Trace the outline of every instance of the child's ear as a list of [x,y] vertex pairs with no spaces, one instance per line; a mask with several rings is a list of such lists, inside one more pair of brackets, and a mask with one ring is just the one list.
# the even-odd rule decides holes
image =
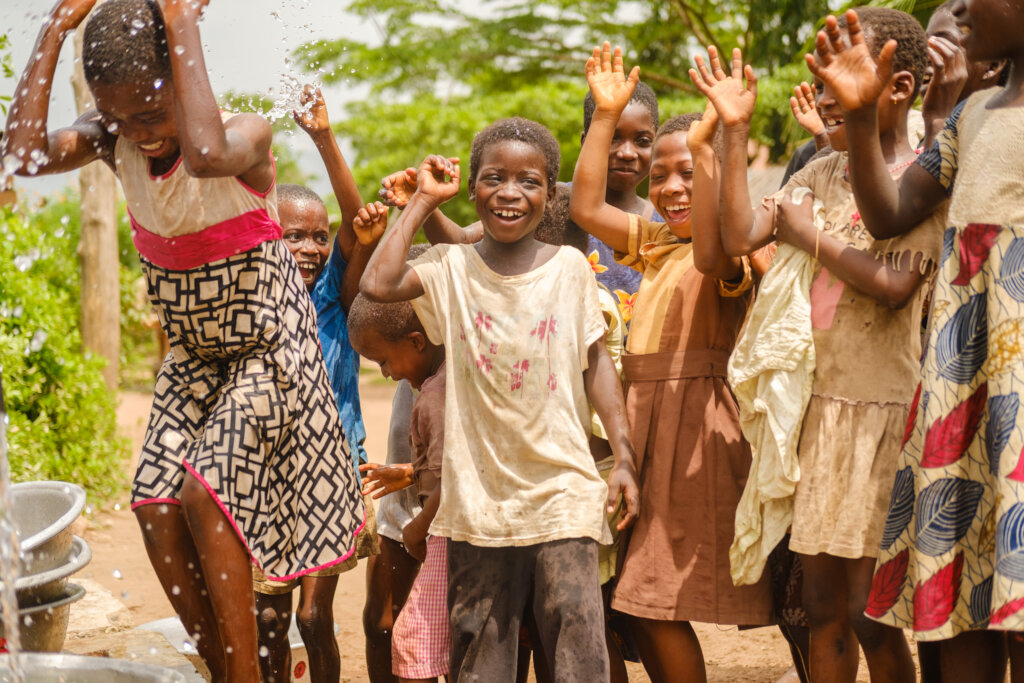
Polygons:
[[471,177],[467,183],[467,187],[470,201],[475,201],[475,187],[476,183],[474,178]]
[[908,71],[900,71],[893,74],[891,81],[891,99],[894,104],[911,98],[914,94],[915,84],[915,79],[912,73]]
[[558,184],[557,180],[553,183],[549,184],[547,191],[547,202],[551,202],[555,199],[557,192],[557,184]]
[[427,340],[423,332],[415,331],[408,334],[407,338],[413,346],[417,352],[422,353],[427,345]]
[[1003,69],[1007,68],[1007,60],[1001,60],[988,63],[981,79],[987,81],[996,79],[1002,71]]

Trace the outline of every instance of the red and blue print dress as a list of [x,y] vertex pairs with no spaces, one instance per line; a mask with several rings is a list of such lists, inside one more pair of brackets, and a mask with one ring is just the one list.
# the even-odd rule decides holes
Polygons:
[[275,187],[259,193],[233,177],[200,179],[188,175],[180,158],[166,175],[152,176],[148,159],[123,136],[115,145],[115,166],[126,197],[134,242],[141,256],[149,294],[171,346],[155,381],[154,401],[132,490],[132,508],[148,504],[177,504],[186,470],[207,488],[247,547],[252,559],[270,579],[287,580],[339,563],[353,553],[355,534],[364,524],[364,508],[318,341],[314,309],[293,257],[280,239]]

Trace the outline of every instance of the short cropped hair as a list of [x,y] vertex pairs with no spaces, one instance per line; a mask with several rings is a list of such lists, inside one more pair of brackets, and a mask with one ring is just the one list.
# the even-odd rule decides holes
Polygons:
[[[915,82],[912,98],[917,97],[930,61],[927,50],[927,36],[922,26],[912,15],[898,10],[882,7],[862,6],[854,8],[863,29],[867,46],[873,57],[877,58],[886,42],[890,40],[897,40],[897,46],[893,61],[893,72],[906,71],[913,75]],[[839,27],[845,31],[848,26],[844,15],[839,17]]]
[[515,117],[500,120],[481,130],[473,139],[470,157],[470,177],[475,179],[478,172],[483,152],[488,146],[507,141],[519,141],[531,146],[541,152],[546,162],[546,175],[549,188],[553,187],[557,181],[560,165],[560,148],[556,139],[544,125],[531,120],[519,117]]
[[571,195],[571,188],[565,184],[557,184],[556,189],[556,194],[553,200],[547,202],[544,215],[535,232],[534,237],[541,242],[558,246],[570,246],[576,248],[585,254],[589,244],[588,235],[580,227],[570,220],[570,213],[569,206]]
[[[410,301],[394,302],[373,302],[359,293],[351,304],[347,318],[347,323],[350,334],[355,334],[362,330],[374,330],[383,339],[390,342],[396,342],[415,332],[425,332],[417,316]],[[409,249],[408,259],[412,260],[422,255],[427,249],[428,245],[416,244]]]
[[84,29],[82,62],[85,76],[89,83],[114,84],[136,84],[171,78],[171,68],[163,18],[155,0],[107,0],[94,10]]
[[[696,112],[694,113],[685,113],[674,117],[665,122],[657,131],[654,142],[655,148],[660,139],[671,134],[683,132],[688,132],[691,126],[696,122],[702,120],[703,112]],[[724,145],[724,141],[720,126],[716,131],[712,144],[714,150],[717,157],[722,160]]]
[[305,186],[294,184],[281,184],[277,186],[277,192],[278,204],[288,202],[300,205],[310,203],[324,205],[323,199],[317,193]]
[[[638,82],[628,104],[638,103],[644,106],[649,112],[654,130],[659,127],[659,113],[657,96],[649,86],[642,82]],[[592,94],[588,91],[584,98],[583,109],[583,134],[586,135],[589,130],[596,107]]]

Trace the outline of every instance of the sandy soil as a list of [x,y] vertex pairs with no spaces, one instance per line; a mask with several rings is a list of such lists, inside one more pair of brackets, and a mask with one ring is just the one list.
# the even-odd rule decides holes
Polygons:
[[[95,513],[90,517],[85,536],[93,551],[93,560],[81,575],[101,584],[122,600],[130,611],[135,626],[174,614],[149,564],[135,520],[128,508],[128,496],[127,492],[114,508]],[[787,646],[776,628],[763,628],[741,632],[734,628],[700,624],[695,626],[701,641],[708,667],[709,681],[775,682],[791,664]],[[360,616],[365,596],[364,564],[357,569],[341,576],[334,604],[336,619],[340,627],[339,641],[342,657],[343,681],[367,681],[363,651],[364,647]],[[372,459],[383,462],[393,385],[366,378],[360,391],[368,435],[366,445]],[[138,451],[151,403],[151,396],[142,393],[126,392],[121,395],[118,418],[125,435],[132,439],[134,453]],[[644,682],[649,680],[640,665],[630,665],[631,681]],[[866,667],[862,661],[859,681],[868,681]],[[126,464],[132,472],[135,464]]]

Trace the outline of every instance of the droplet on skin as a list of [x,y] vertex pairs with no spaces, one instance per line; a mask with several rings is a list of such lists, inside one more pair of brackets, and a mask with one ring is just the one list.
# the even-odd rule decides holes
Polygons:
[[261,645],[259,648],[259,656],[262,658],[267,658],[269,655],[269,650],[265,645]]
[[175,54],[180,56],[184,54],[186,50],[185,46],[180,45],[176,45],[174,49]]
[[121,571],[117,569],[114,569],[112,573],[113,578],[119,580],[123,579]]
[[174,596],[180,595],[181,591],[180,587],[176,585],[175,584],[172,588],[172,595],[176,595]]

